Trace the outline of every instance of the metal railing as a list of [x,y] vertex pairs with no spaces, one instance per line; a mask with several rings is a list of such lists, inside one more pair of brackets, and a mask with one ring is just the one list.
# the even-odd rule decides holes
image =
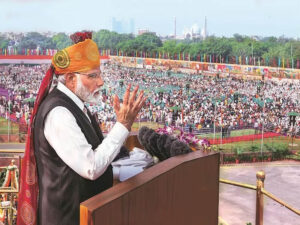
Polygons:
[[256,225],[263,225],[263,221],[264,203],[263,205],[264,199],[264,195],[270,198],[288,209],[298,215],[300,215],[300,210],[298,210],[288,204],[282,200],[278,198],[266,190],[264,188],[265,172],[263,171],[258,171],[256,174],[257,179],[257,183],[256,186],[237,182],[232,181],[223,179],[220,179],[219,182],[222,183],[240,187],[249,189],[256,190]]

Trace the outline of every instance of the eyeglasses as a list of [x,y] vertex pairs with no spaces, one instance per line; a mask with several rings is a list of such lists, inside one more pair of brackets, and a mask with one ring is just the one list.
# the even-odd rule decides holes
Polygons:
[[82,73],[76,73],[80,75],[88,76],[88,78],[92,79],[103,78],[101,76],[101,72],[97,72],[88,74]]

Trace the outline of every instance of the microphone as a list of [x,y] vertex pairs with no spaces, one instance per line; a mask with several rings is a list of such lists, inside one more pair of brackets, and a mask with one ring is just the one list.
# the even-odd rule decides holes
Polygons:
[[153,156],[155,156],[161,161],[163,161],[169,158],[174,156],[188,153],[192,151],[187,144],[170,135],[164,134],[159,134],[152,129],[144,126],[139,129],[138,135],[138,139],[140,143],[145,149],[148,152]]

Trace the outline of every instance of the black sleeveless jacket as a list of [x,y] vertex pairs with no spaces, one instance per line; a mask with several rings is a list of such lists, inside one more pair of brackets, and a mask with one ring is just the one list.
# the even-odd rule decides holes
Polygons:
[[92,145],[93,150],[103,141],[103,135],[94,117],[92,117],[88,111],[91,123],[83,112],[67,95],[55,88],[45,99],[39,108],[34,125],[34,141],[35,153],[37,164],[39,188],[38,211],[38,225],[79,225],[79,207],[81,202],[111,187],[113,182],[112,167],[110,165],[104,174],[97,179],[93,181],[83,178],[66,165],[47,141],[44,135],[44,122],[47,115],[55,106],[62,106],[68,109],[74,116],[78,125],[85,136],[88,143]]

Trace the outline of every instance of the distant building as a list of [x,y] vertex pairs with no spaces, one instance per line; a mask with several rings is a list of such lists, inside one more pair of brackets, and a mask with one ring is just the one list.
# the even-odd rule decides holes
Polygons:
[[54,32],[48,31],[47,32],[43,32],[39,33],[41,34],[49,38],[50,38],[57,34],[57,32]]
[[197,24],[193,24],[195,25],[192,25],[192,27],[188,29],[185,29],[183,33],[184,35],[183,34],[183,39],[192,39],[201,38],[201,35],[199,26]]
[[141,35],[145,33],[149,33],[155,35],[156,35],[156,32],[152,32],[147,29],[139,29],[138,31],[138,35]]
[[207,28],[207,20],[205,16],[205,20],[204,27],[201,32],[201,35],[202,37],[204,41],[208,35]]
[[23,38],[24,37],[24,33],[20,33],[16,32],[17,33],[11,32],[5,32],[0,34],[5,37],[7,39],[15,41],[20,41],[22,37]]
[[18,46],[20,41],[21,41],[21,39],[25,36],[24,33],[20,33],[8,32],[3,32],[5,33],[1,33],[0,35],[10,40],[9,42],[9,46]]
[[111,26],[112,31],[114,31],[118,33],[123,33],[123,31],[122,22],[118,20],[114,17],[112,19],[112,28]]
[[112,31],[114,31],[118,33],[130,33],[134,34],[135,32],[135,22],[133,18],[132,18],[128,21],[119,20],[114,17],[112,19]]
[[205,21],[203,29],[199,29],[201,28],[197,25],[199,24],[194,24],[189,28],[185,28],[183,32],[183,36],[177,36],[176,39],[200,39],[204,40],[206,39],[208,35],[207,28],[207,23],[206,18],[205,16]]
[[129,33],[130,33],[134,34],[135,32],[135,22],[133,18],[131,18],[129,24]]

